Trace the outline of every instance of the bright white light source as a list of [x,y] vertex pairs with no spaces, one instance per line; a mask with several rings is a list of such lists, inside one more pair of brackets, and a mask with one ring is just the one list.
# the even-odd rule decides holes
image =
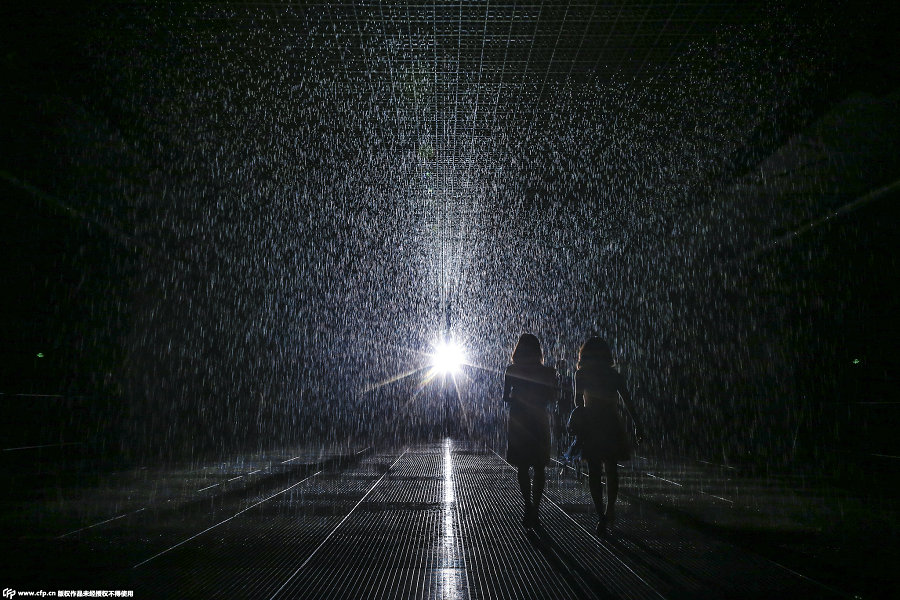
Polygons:
[[435,345],[435,351],[432,355],[432,368],[438,373],[445,375],[458,373],[465,360],[465,356],[462,348],[458,345],[451,341],[442,341]]

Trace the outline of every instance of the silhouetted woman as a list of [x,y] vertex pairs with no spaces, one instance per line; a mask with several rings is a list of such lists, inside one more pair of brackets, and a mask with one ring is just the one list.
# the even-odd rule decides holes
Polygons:
[[[543,366],[543,356],[539,340],[532,334],[522,334],[511,357],[512,363],[505,372],[503,400],[509,405],[507,460],[518,469],[518,483],[526,506],[522,523],[527,527],[539,526],[539,508],[545,483],[545,468],[550,458],[550,427],[548,407],[553,405],[556,399],[556,376],[554,368]],[[534,472],[533,487],[529,471],[531,467]]]
[[[612,353],[606,341],[598,337],[591,337],[581,346],[575,379],[575,406],[584,408],[573,414],[571,426],[575,431],[582,458],[587,460],[590,471],[590,490],[599,518],[597,533],[603,535],[607,526],[613,524],[618,490],[617,461],[630,459],[631,448],[619,411],[618,400],[620,396],[640,432],[641,426],[637,420],[633,405],[622,375],[614,369]],[[601,476],[601,466],[605,471],[608,488],[608,504],[604,508],[603,483]]]

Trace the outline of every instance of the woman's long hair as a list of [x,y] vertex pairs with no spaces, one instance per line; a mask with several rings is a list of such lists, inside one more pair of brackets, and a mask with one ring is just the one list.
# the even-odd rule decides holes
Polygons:
[[534,334],[526,333],[521,335],[511,357],[512,363],[518,365],[532,365],[537,364],[539,365],[543,363],[543,355],[540,343],[538,339]]
[[611,350],[608,344],[604,339],[597,336],[592,336],[582,345],[579,351],[579,358],[577,368],[582,370],[585,366],[594,365],[613,366],[614,361]]

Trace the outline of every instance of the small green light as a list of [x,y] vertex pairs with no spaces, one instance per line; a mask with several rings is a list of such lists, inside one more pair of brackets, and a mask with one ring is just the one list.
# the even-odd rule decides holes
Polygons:
[[36,356],[39,358],[43,358],[44,356],[45,355],[41,352],[38,352]]
[[856,358],[852,361],[854,365],[856,365],[860,364],[860,359]]

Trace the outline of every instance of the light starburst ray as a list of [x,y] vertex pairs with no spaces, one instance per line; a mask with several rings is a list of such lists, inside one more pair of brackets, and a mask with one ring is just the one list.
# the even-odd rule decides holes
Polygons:
[[367,393],[379,388],[402,380],[426,369],[428,367],[418,367],[418,368],[402,373],[396,375],[369,385],[364,388],[363,392]]

